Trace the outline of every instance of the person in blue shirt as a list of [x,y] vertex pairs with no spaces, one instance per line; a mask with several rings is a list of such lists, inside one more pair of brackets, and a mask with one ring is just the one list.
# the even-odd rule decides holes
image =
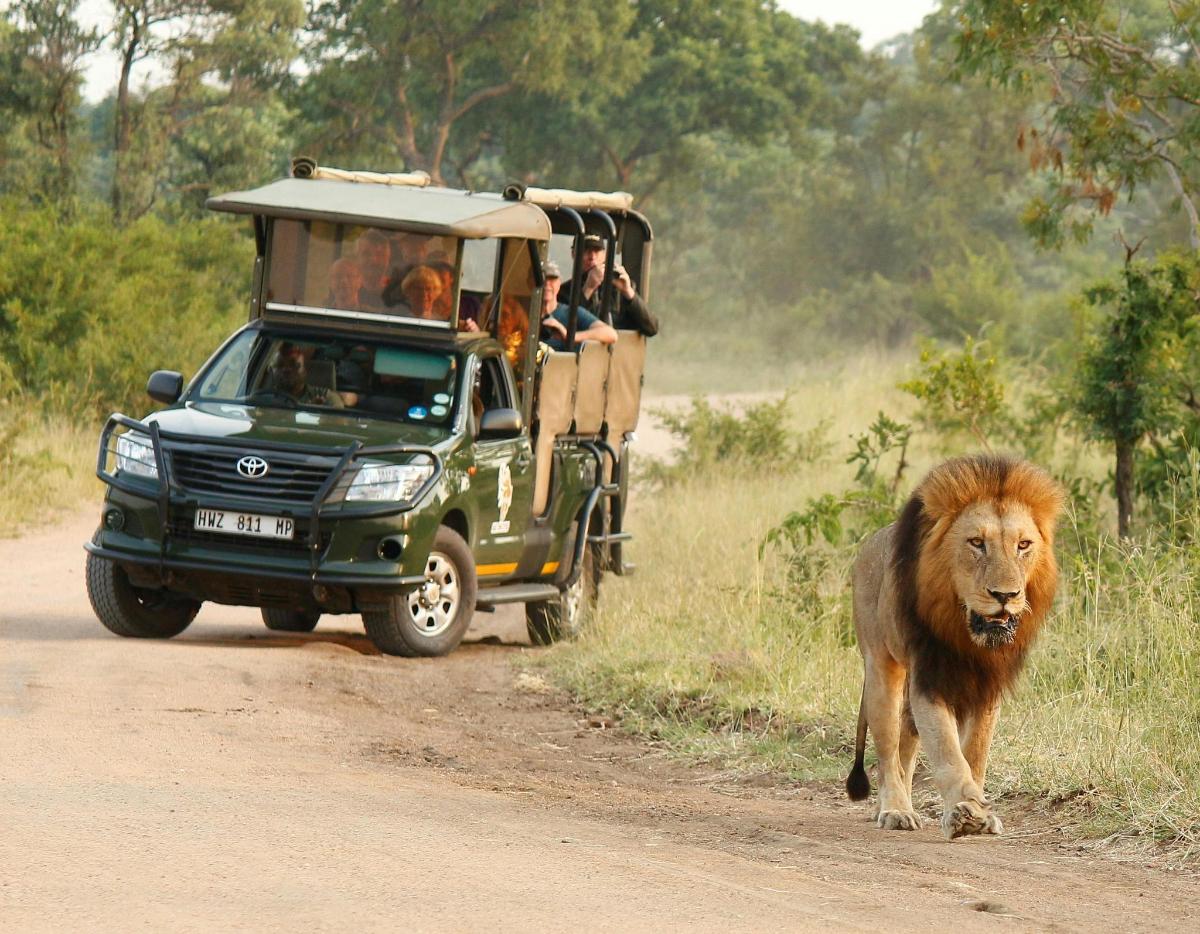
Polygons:
[[[558,301],[558,293],[562,283],[561,271],[555,262],[548,261],[543,264],[544,283],[542,297],[541,341],[557,351],[566,350],[570,310],[567,304]],[[579,306],[575,336],[576,343],[591,340],[604,344],[614,344],[618,337],[616,330],[585,309]]]

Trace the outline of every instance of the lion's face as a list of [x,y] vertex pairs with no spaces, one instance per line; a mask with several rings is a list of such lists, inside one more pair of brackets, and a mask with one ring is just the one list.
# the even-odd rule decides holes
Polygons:
[[993,648],[1013,643],[1022,616],[1029,608],[1027,584],[1031,570],[1041,561],[1046,544],[1028,507],[1016,501],[974,503],[963,510],[951,526],[943,542],[944,558],[951,572],[956,593],[963,609],[963,622],[972,641],[980,647]]

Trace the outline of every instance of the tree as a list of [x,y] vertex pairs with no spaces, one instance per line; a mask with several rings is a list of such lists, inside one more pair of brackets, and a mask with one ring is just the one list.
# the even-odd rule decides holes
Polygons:
[[0,54],[3,75],[0,79],[0,110],[25,118],[34,132],[36,143],[49,157],[52,168],[45,176],[44,196],[65,211],[73,204],[76,149],[73,144],[79,124],[78,110],[84,60],[99,47],[101,39],[97,30],[83,28],[75,17],[79,0],[19,0],[6,11],[7,22],[13,27],[4,34]]
[[643,0],[628,5],[632,13],[621,70],[612,88],[587,80],[578,101],[543,96],[524,109],[533,116],[527,130],[506,145],[507,163],[545,178],[594,187],[599,179],[647,200],[664,181],[693,172],[709,138],[759,147],[774,139],[795,142],[820,118],[827,117],[848,74],[863,62],[856,34],[848,28],[808,23],[759,0]]
[[300,142],[323,158],[361,160],[376,166],[426,170],[440,183],[445,180],[447,160],[464,176],[501,130],[488,117],[498,101],[527,90],[571,100],[583,83],[577,76],[603,82],[608,61],[619,60],[619,53],[593,54],[599,49],[610,50],[627,25],[629,5],[553,0],[326,0],[315,5],[309,24],[315,38],[305,53],[310,72],[301,82],[293,99],[301,114]]
[[1200,5],[1188,0],[1169,0],[1165,3],[1118,3],[1113,0],[1041,0],[1035,3],[1006,0],[967,0],[951,5],[960,22],[958,62],[964,71],[981,74],[998,83],[1041,92],[1048,98],[1040,125],[1025,128],[1017,138],[1034,168],[1051,174],[1047,192],[1032,202],[1024,215],[1027,226],[1042,243],[1059,245],[1068,231],[1085,238],[1097,216],[1109,213],[1119,198],[1161,177],[1167,179],[1188,219],[1192,248],[1200,248],[1200,213],[1197,206],[1200,160]]
[[1118,509],[1118,531],[1123,538],[1131,534],[1135,486],[1135,457],[1138,446],[1146,436],[1166,436],[1186,419],[1194,421],[1198,414],[1196,365],[1200,357],[1195,324],[1195,309],[1200,298],[1200,269],[1193,258],[1175,254],[1165,255],[1152,265],[1133,261],[1134,250],[1128,249],[1120,286],[1104,284],[1087,291],[1086,300],[1093,306],[1111,309],[1100,319],[1081,356],[1074,379],[1073,407],[1091,438],[1114,444],[1115,457],[1115,491]]
[[[275,161],[284,119],[275,95],[297,53],[297,35],[304,16],[302,0],[115,0],[111,41],[120,58],[113,114],[113,176],[110,198],[115,218],[124,222],[146,212],[164,190],[202,193],[224,175],[260,175],[262,163]],[[141,63],[151,63],[168,76],[159,85],[138,90],[132,86],[134,68]],[[184,178],[174,185],[165,180],[171,170],[181,170]],[[271,134],[275,138],[266,151],[262,145]],[[190,153],[199,158],[189,164],[183,157]]]

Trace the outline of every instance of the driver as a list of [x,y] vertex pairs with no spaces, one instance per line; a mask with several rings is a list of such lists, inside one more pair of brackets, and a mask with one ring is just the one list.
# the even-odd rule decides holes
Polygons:
[[285,342],[280,345],[275,362],[270,371],[270,387],[275,390],[287,394],[300,403],[314,404],[335,408],[344,408],[344,402],[337,392],[327,387],[313,386],[308,383],[307,361],[303,348],[290,342]]

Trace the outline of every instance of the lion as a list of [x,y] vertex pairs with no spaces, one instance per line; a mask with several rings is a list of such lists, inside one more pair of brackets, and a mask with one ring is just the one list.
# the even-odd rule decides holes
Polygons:
[[871,785],[863,764],[867,728],[875,739],[880,786],[875,822],[880,829],[915,830],[922,822],[912,806],[911,789],[918,744],[924,742],[933,780],[943,800],[942,831],[948,840],[968,834],[1000,834],[1003,826],[983,792],[987,760],[1002,694],[1011,689],[1056,593],[1058,571],[1053,552],[1054,528],[1064,505],[1061,488],[1044,470],[1026,461],[989,454],[954,458],[933,469],[916,488],[897,521],[865,541],[853,569],[853,616],[865,670],[857,727],[854,764],[845,784],[851,800],[866,800]]

